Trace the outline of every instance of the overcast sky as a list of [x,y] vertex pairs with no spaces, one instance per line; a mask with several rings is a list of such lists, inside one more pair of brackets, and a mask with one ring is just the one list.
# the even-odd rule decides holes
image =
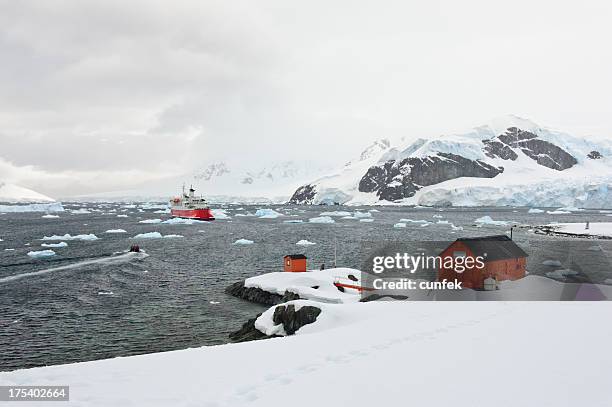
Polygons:
[[225,160],[238,165],[262,167],[272,160],[305,159],[317,163],[343,163],[377,138],[429,137],[478,125],[495,116],[512,113],[573,134],[612,138],[612,3],[608,1],[396,1],[202,1],[110,1],[0,0],[0,178],[55,196],[128,189],[165,176],[174,176],[214,161]]

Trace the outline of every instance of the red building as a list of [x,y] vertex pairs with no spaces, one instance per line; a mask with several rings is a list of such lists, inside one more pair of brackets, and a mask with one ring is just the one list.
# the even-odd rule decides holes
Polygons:
[[520,279],[526,275],[526,263],[527,253],[506,235],[498,235],[473,238],[462,238],[458,239],[445,249],[440,255],[442,259],[449,257],[456,258],[462,257],[475,259],[479,257],[483,262],[472,266],[459,273],[460,268],[456,265],[452,267],[447,267],[443,264],[438,269],[438,282],[444,279],[451,280],[456,279],[462,283],[463,288],[483,289],[485,279],[490,277],[499,281]]
[[295,254],[293,255],[288,255],[284,256],[284,272],[306,272],[307,262],[307,257],[301,254]]

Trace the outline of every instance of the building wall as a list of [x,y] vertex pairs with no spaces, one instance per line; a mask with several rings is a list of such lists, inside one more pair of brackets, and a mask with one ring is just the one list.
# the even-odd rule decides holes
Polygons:
[[284,271],[287,272],[305,272],[307,267],[306,263],[306,259],[297,259],[285,258],[284,261]]
[[[525,276],[526,264],[526,258],[512,258],[486,262],[485,267],[481,269],[476,268],[468,269],[461,273],[457,273],[452,269],[439,268],[438,273],[438,280],[440,281],[444,279],[461,281],[464,288],[484,289],[484,279],[490,276],[500,281],[509,280],[516,280]],[[475,257],[472,251],[462,242],[455,242],[441,253],[441,257],[452,256],[454,251],[465,251],[467,256]]]

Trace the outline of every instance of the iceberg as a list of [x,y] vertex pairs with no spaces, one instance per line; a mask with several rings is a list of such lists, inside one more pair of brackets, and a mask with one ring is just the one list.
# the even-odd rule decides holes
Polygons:
[[280,216],[284,216],[284,215],[272,209],[258,209],[255,214],[255,216],[260,218],[261,219],[275,219],[279,217]]
[[254,244],[254,241],[246,239],[238,239],[232,244],[237,245],[249,245]]
[[111,229],[104,232],[105,233],[110,234],[127,233],[124,229]]
[[327,216],[319,216],[321,217],[317,217],[311,218],[309,219],[309,223],[328,224],[336,223],[335,222],[331,217]]
[[59,248],[67,247],[69,245],[65,242],[61,242],[57,243],[45,243],[41,244],[42,247]]
[[31,251],[27,253],[28,256],[34,259],[41,259],[51,257],[56,255],[56,253],[52,250],[44,250],[40,251]]
[[21,205],[0,205],[0,213],[17,213],[40,212],[65,212],[61,202],[54,202],[52,203],[44,203]]
[[48,236],[44,236],[41,240],[47,241],[62,240],[72,240],[93,241],[99,239],[95,234],[82,234],[73,236],[69,234],[66,234],[61,236],[57,235]]
[[485,225],[504,226],[508,224],[508,222],[506,221],[498,221],[494,220],[489,216],[483,216],[483,217],[476,219],[475,222],[476,223],[480,225]]

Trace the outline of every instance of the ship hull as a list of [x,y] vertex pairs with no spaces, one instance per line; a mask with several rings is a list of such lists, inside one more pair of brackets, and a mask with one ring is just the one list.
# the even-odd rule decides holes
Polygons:
[[176,217],[190,219],[206,221],[211,221],[215,220],[215,219],[210,209],[177,209],[171,208],[171,216]]

